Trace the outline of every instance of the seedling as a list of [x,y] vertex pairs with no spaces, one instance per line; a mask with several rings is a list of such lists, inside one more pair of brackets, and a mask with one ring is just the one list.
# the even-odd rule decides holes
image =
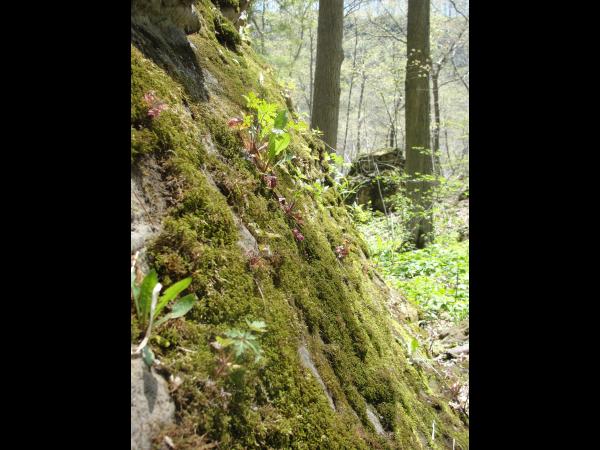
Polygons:
[[269,103],[250,92],[245,98],[249,109],[255,113],[246,115],[241,118],[236,117],[229,119],[227,123],[230,128],[237,128],[245,133],[241,135],[246,152],[257,168],[263,175],[263,181],[271,190],[275,187],[277,179],[272,172],[274,168],[287,160],[285,152],[290,143],[289,128],[294,125],[293,121],[289,121],[285,109],[277,110],[277,105]]
[[154,357],[147,345],[151,335],[153,326],[159,326],[169,320],[184,316],[193,306],[198,298],[193,294],[189,294],[177,300],[171,307],[171,312],[167,313],[154,324],[154,320],[161,314],[169,303],[177,298],[179,294],[191,284],[193,278],[189,277],[173,284],[164,291],[163,295],[158,297],[163,285],[159,283],[156,271],[152,269],[139,284],[141,273],[136,268],[137,256],[133,262],[131,270],[131,293],[140,327],[147,328],[144,339],[137,348],[135,353],[143,352],[144,360],[151,366]]

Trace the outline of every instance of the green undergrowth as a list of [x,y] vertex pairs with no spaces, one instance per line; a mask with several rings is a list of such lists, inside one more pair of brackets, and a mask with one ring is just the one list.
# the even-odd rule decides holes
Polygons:
[[[239,44],[236,54],[218,41],[213,25],[218,12],[208,0],[195,3],[205,25],[200,33],[189,36],[200,62],[215,80],[207,103],[193,103],[183,87],[137,49],[132,46],[132,164],[151,157],[160,164],[171,203],[158,237],[148,245],[149,261],[166,285],[186,277],[193,277],[188,290],[199,298],[185,317],[162,324],[154,330],[153,348],[158,359],[183,381],[173,394],[177,408],[177,424],[168,432],[178,448],[195,448],[199,436],[230,449],[263,448],[451,448],[452,438],[463,448],[468,448],[468,432],[459,418],[446,408],[422,400],[423,395],[435,399],[424,373],[407,361],[406,349],[395,340],[382,291],[375,282],[370,262],[363,257],[368,248],[333,188],[316,201],[314,194],[299,189],[290,175],[278,168],[277,194],[297,199],[297,211],[303,216],[302,241],[295,239],[290,221],[252,163],[245,157],[239,135],[227,127],[227,120],[245,111],[243,95],[251,91],[270,102],[285,107],[280,87],[246,43]],[[245,362],[225,376],[218,375],[218,354],[210,344],[233,328],[243,329],[247,321],[264,320],[268,329],[261,338],[264,359]],[[311,179],[324,172],[320,163],[323,147],[312,137],[293,132],[289,149],[297,156],[294,163]],[[319,383],[300,362],[298,347],[305,342],[335,404],[333,412]],[[258,251],[245,252],[239,245],[238,219],[256,239]],[[144,95],[151,91],[168,107],[154,118],[148,117]],[[378,436],[366,416],[367,402],[375,407],[389,436]],[[351,252],[341,260],[334,249],[346,241]],[[132,316],[132,340],[139,339],[141,330]],[[431,425],[436,422],[436,439],[431,443]]]
[[419,307],[427,319],[448,319],[458,322],[468,317],[469,307],[469,239],[459,241],[457,232],[449,231],[435,238],[432,244],[421,250],[406,250],[402,247],[406,245],[401,232],[402,223],[398,217],[385,217],[357,209],[355,215],[358,227],[362,232],[367,243],[369,251],[381,272],[391,284],[403,293],[407,299]]

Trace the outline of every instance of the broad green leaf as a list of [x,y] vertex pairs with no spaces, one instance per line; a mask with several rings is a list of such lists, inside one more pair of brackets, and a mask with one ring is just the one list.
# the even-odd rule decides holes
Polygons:
[[218,336],[216,338],[217,344],[218,342],[221,346],[221,347],[225,348],[229,346],[235,342],[231,339],[225,338]]
[[277,113],[277,115],[274,120],[274,128],[280,129],[284,129],[287,124],[288,120],[287,117],[287,112],[284,108]]
[[236,358],[237,358],[243,354],[249,347],[249,343],[247,339],[245,339],[245,332],[243,337],[239,340],[235,342],[234,347],[235,345],[235,354]]
[[159,298],[156,308],[154,317],[158,317],[159,314],[165,306],[191,284],[193,278],[189,277],[175,283],[165,290],[164,294]]
[[254,119],[254,116],[250,114],[250,115],[243,114],[243,121],[242,126],[246,128],[250,127],[251,126]]
[[415,352],[418,349],[419,345],[418,341],[416,339],[412,338],[411,343],[411,354]]
[[248,96],[242,95],[242,97],[246,100],[247,104],[247,107],[252,109],[256,109],[259,104],[259,100],[255,93],[253,92],[249,92]]
[[178,300],[173,306],[172,311],[156,322],[156,327],[168,320],[177,318],[181,317],[187,313],[193,306],[193,304],[198,300],[194,294],[190,294]]
[[234,353],[236,358],[239,358],[243,353],[245,349],[243,342],[235,342],[234,345],[235,351]]
[[151,270],[145,277],[141,284],[140,289],[140,297],[139,301],[141,314],[140,321],[145,325],[149,319],[150,314],[150,310],[152,298],[152,292],[154,288],[158,282],[157,274],[155,270]]
[[268,152],[268,156],[269,160],[274,161],[281,152],[286,149],[290,142],[290,135],[287,133],[280,134],[272,134],[269,139]]
[[143,349],[142,352],[142,356],[144,361],[149,368],[153,366],[152,365],[155,359],[155,357],[151,349],[147,344]]
[[249,340],[245,342],[249,349],[250,348],[255,355],[260,353],[260,351],[254,343]]
[[244,333],[237,329],[230,329],[224,334],[230,338],[234,339],[238,339],[242,337],[243,337]]

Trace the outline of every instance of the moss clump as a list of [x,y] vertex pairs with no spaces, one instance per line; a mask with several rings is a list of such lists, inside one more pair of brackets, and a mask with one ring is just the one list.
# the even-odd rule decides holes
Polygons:
[[212,0],[213,3],[217,6],[221,8],[228,7],[232,7],[236,9],[239,8],[239,0]]
[[232,24],[221,16],[215,16],[213,24],[214,24],[215,31],[217,39],[221,44],[227,47],[232,50],[237,51],[239,46],[241,45],[241,38],[238,32]]
[[159,140],[155,133],[146,128],[137,129],[132,127],[131,130],[131,150],[132,158],[136,158],[142,155],[153,152],[154,150],[159,148]]

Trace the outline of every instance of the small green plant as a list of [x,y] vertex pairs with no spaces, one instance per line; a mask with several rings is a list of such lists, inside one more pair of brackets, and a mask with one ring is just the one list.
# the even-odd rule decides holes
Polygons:
[[142,274],[136,266],[137,253],[131,268],[131,296],[134,304],[139,325],[142,329],[146,328],[145,336],[135,353],[142,353],[146,362],[151,365],[154,358],[151,350],[147,345],[151,335],[153,326],[159,326],[169,320],[184,316],[193,306],[198,298],[193,294],[189,294],[177,300],[171,307],[171,311],[158,320],[156,320],[168,304],[174,300],[191,284],[192,278],[188,277],[173,284],[164,291],[163,295],[158,297],[163,286],[159,283],[156,271],[152,269],[142,280]]
[[259,321],[247,322],[249,331],[242,331],[238,329],[234,329],[228,330],[225,334],[226,338],[217,337],[216,340],[223,348],[231,347],[233,350],[235,358],[239,360],[243,354],[249,352],[253,354],[256,362],[260,361],[263,356],[263,351],[258,341],[259,336],[253,333],[264,333],[267,331],[265,322]]
[[214,342],[210,343],[217,352],[217,363],[214,370],[214,376],[217,378],[227,375],[233,369],[237,369],[241,367],[238,363],[242,363],[246,355],[250,354],[254,356],[254,363],[259,362],[263,357],[263,351],[259,341],[259,337],[256,333],[262,334],[267,331],[265,321],[246,321],[249,329],[245,331],[235,328],[231,329],[224,333],[226,337],[217,336]]
[[276,184],[276,177],[272,172],[275,167],[290,159],[286,151],[291,141],[289,130],[297,127],[293,120],[288,120],[286,109],[277,110],[277,105],[269,103],[259,98],[252,91],[247,96],[243,96],[246,100],[248,108],[254,112],[253,114],[244,114],[243,118],[233,118],[228,121],[229,128],[237,128],[241,131],[245,131],[242,137],[246,151],[262,175],[265,182],[272,190]]
[[362,225],[366,224],[372,221],[374,216],[373,211],[369,209],[358,203],[354,202],[352,205],[348,205],[348,209],[353,219],[357,224]]
[[310,193],[312,193],[315,199],[316,200],[320,201],[323,195],[323,193],[327,191],[329,187],[323,184],[320,179],[318,179],[311,183],[306,183],[302,182],[301,185],[304,190]]
[[353,164],[345,162],[344,157],[332,152],[330,153],[325,152],[323,156],[323,160],[328,163],[328,172],[332,177],[334,182],[334,186],[341,198],[341,200],[345,202],[349,197],[357,192],[361,185],[359,184],[352,185],[350,181],[344,173],[344,169],[347,169]]

